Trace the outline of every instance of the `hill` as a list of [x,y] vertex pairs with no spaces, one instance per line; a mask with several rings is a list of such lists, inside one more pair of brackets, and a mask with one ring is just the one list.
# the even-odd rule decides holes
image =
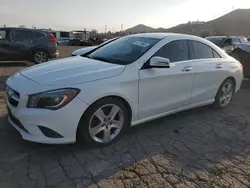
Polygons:
[[[181,24],[171,28],[166,29],[162,28],[155,29],[141,24],[130,29],[127,29],[125,32],[129,31],[130,33],[149,32],[168,32],[185,33],[189,34],[200,35],[203,31],[207,31],[213,34],[222,35],[220,34],[227,35],[237,35],[250,36],[250,9],[237,9],[225,15],[214,20],[213,20],[206,22],[190,22],[185,24]],[[137,29],[132,29],[135,28]]]
[[138,33],[151,32],[155,32],[155,28],[150,27],[142,24],[138,24],[140,25],[137,25],[124,31],[124,32],[129,33]]

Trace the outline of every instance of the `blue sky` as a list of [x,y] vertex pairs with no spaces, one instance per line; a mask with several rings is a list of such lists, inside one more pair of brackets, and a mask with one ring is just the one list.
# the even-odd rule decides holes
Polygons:
[[8,26],[15,26],[24,25],[31,28],[33,24],[38,28],[48,28],[66,30],[81,29],[85,28],[89,30],[94,28],[103,32],[106,24],[108,29],[119,31],[122,23],[125,29],[138,24],[143,24],[155,27],[164,27],[166,28],[193,20],[203,20],[207,21],[220,16],[236,8],[250,8],[250,0],[168,0],[41,0],[0,0],[0,26],[4,24]]

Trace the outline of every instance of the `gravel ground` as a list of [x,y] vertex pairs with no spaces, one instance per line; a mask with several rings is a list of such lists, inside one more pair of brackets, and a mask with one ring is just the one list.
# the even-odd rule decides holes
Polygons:
[[74,144],[68,145],[54,146],[31,143],[22,140],[19,134],[7,121],[7,114],[4,99],[4,81],[9,74],[29,65],[23,64],[19,66],[8,66],[4,67],[6,75],[0,75],[0,188],[27,188],[31,187],[62,188],[80,188],[87,187],[98,188],[103,187],[112,188],[119,187],[123,188],[140,187],[174,187],[178,188],[195,187],[237,187],[241,188],[250,187],[250,100],[250,81],[245,81],[241,90],[236,94],[231,106],[223,110],[215,110],[210,107],[203,107],[183,112],[140,125],[133,128],[117,142],[109,146],[98,148],[91,148],[85,145]]

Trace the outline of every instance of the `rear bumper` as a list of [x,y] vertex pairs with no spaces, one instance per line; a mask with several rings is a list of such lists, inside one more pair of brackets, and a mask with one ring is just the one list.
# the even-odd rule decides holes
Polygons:
[[50,54],[49,58],[58,58],[59,56],[59,51],[57,49],[55,52],[51,53]]

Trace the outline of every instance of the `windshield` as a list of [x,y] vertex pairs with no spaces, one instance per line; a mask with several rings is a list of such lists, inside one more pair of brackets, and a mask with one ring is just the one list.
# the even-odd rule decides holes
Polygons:
[[207,37],[206,39],[218,46],[221,46],[223,42],[226,38],[227,37]]
[[94,59],[108,62],[116,64],[126,65],[131,63],[135,61],[139,58],[155,44],[161,39],[150,38],[140,37],[125,37],[118,39],[96,50],[87,56],[90,58]]

